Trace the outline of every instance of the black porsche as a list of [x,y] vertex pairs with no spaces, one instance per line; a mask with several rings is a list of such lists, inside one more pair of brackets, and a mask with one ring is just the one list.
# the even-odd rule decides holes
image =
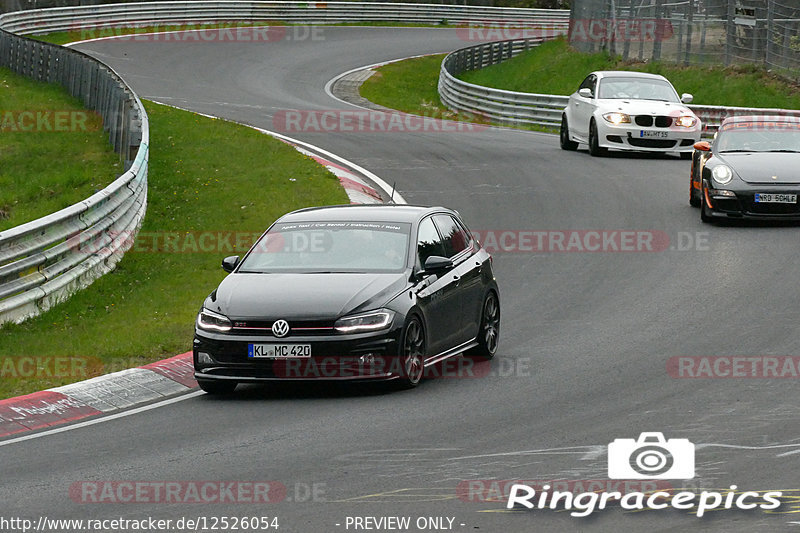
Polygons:
[[701,220],[706,223],[716,219],[758,218],[763,219],[800,219],[800,204],[797,199],[800,192],[800,120],[794,117],[762,116],[741,116],[724,119],[712,143],[702,141],[695,144],[690,180],[689,201],[694,206],[700,206]]
[[364,206],[354,205],[302,209],[280,217],[258,240],[242,259],[234,255],[223,260],[222,267],[230,273],[206,299],[197,317],[193,347],[195,377],[203,391],[220,394],[232,392],[238,383],[277,380],[391,380],[410,388],[420,383],[426,367],[466,352],[490,359],[497,350],[500,321],[499,293],[490,256],[473,237],[456,212],[444,208],[397,205]]

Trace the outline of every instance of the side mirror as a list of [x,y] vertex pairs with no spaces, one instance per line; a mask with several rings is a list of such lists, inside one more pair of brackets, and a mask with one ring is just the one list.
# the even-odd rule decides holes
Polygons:
[[681,102],[685,104],[689,104],[693,102],[693,95],[689,93],[683,93],[681,96]]
[[580,88],[578,92],[579,95],[584,98],[591,99],[593,96],[591,90],[587,88]]
[[706,152],[711,151],[711,147],[709,142],[707,141],[699,141],[693,145],[694,149]]
[[236,267],[239,264],[240,258],[239,256],[230,256],[222,259],[222,267],[225,272],[231,273]]
[[422,273],[426,275],[438,274],[453,268],[453,262],[448,258],[437,256],[430,256],[425,261]]

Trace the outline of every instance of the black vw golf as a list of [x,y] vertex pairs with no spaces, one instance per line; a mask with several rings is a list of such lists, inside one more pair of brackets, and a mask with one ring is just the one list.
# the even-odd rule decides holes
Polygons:
[[741,116],[724,119],[712,143],[703,141],[695,144],[690,180],[689,200],[692,205],[700,207],[700,215],[703,223],[718,219],[754,218],[769,219],[800,219],[800,204],[797,199],[800,192],[800,121],[794,116]]
[[234,255],[223,260],[222,267],[230,273],[206,299],[197,317],[193,347],[195,376],[201,388],[208,393],[230,393],[238,383],[277,380],[394,380],[407,387],[418,385],[426,367],[465,352],[488,358],[496,353],[500,322],[499,294],[490,256],[473,237],[456,212],[444,208],[397,205],[364,206],[354,205],[302,209],[280,217],[258,240],[242,259]]

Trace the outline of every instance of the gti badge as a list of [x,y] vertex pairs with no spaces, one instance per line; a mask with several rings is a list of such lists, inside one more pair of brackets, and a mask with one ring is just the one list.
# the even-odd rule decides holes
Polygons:
[[290,328],[288,322],[285,320],[281,319],[274,322],[271,329],[275,337],[281,338],[286,336],[289,332]]

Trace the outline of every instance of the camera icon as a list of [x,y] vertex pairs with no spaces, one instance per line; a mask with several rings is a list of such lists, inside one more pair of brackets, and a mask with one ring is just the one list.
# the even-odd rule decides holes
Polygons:
[[687,439],[671,439],[666,441],[662,433],[658,432],[642,432],[638,439],[616,439],[608,445],[608,475],[610,479],[692,479],[695,475],[695,446]]

